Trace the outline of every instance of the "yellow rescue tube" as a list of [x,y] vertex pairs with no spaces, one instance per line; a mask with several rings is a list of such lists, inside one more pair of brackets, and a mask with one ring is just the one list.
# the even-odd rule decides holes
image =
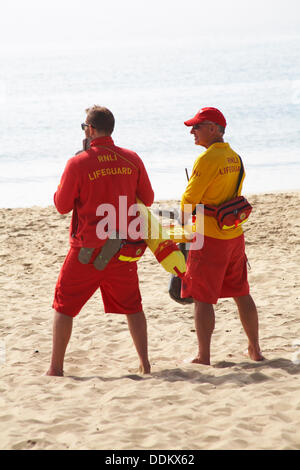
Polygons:
[[186,270],[186,266],[185,257],[176,244],[171,238],[167,230],[161,225],[159,221],[143,203],[138,199],[137,199],[140,215],[145,220],[145,228],[146,232],[144,238],[145,242],[156,258],[166,271],[177,276],[183,276]]
[[165,227],[169,237],[177,243],[191,243],[193,240],[195,233],[196,228],[195,224],[191,225],[187,225],[183,227],[176,225]]

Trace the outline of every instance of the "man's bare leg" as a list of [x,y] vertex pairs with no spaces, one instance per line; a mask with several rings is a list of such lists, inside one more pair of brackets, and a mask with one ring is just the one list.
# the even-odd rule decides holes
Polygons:
[[191,361],[194,363],[210,365],[210,350],[211,338],[214,330],[215,324],[215,315],[213,305],[201,302],[195,300],[194,314],[195,320],[195,325],[198,342],[198,355]]
[[73,318],[55,311],[54,313],[53,326],[53,339],[52,354],[51,361],[49,369],[46,374],[52,376],[63,376],[63,367],[65,352],[71,336],[73,322]]
[[252,360],[256,361],[260,361],[264,359],[261,353],[259,343],[259,337],[258,316],[256,306],[250,294],[245,296],[243,296],[234,298],[238,308],[240,319],[246,334],[248,338],[248,350],[249,356]]
[[140,371],[144,374],[149,374],[151,369],[148,357],[148,352],[147,329],[147,324],[144,312],[139,312],[135,314],[130,314],[126,315],[128,323],[129,330],[131,335],[139,357],[140,361]]

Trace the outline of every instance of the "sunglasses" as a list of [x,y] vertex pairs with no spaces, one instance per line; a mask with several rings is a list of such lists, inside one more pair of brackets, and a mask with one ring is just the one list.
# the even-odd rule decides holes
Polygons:
[[86,127],[91,127],[96,128],[94,126],[90,124],[82,123],[81,125],[81,129],[84,130],[85,130]]
[[205,123],[200,123],[193,126],[194,131],[195,130],[198,130],[202,127],[200,126],[210,125],[213,123],[209,122],[203,122]]

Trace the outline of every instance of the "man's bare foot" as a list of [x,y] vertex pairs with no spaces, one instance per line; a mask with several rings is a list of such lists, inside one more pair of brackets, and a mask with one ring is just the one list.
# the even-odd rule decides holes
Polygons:
[[248,354],[250,358],[254,361],[263,361],[265,359],[263,355],[261,353],[260,349],[256,348],[252,347],[254,346],[249,346],[248,349]]
[[144,374],[142,375],[146,374],[150,374],[151,372],[151,367],[149,362],[148,364],[144,365],[140,365],[139,369],[139,373]]
[[206,359],[200,359],[202,358],[198,356],[196,357],[189,362],[193,363],[206,365],[210,365],[210,360]]
[[63,371],[59,370],[57,370],[53,368],[50,367],[48,371],[47,371],[45,375],[48,376],[58,376],[63,377],[64,375]]

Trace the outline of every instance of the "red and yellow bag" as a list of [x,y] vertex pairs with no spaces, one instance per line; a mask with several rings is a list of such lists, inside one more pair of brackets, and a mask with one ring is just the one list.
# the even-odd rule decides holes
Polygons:
[[[206,215],[215,217],[217,221],[220,228],[226,230],[238,227],[247,221],[251,213],[252,209],[251,205],[244,196],[238,196],[233,199],[224,203],[220,206],[204,205],[204,214]],[[241,167],[237,187],[236,194],[238,194],[244,171],[243,162],[240,156]]]
[[147,247],[146,243],[142,240],[136,242],[125,240],[116,256],[118,260],[128,262],[134,262],[139,260],[143,255]]

